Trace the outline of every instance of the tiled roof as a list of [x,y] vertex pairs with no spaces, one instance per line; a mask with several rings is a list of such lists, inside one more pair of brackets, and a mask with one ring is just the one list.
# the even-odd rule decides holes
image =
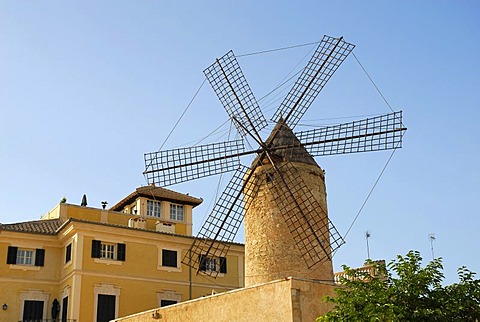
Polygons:
[[[53,219],[33,221],[9,224],[0,224],[0,231],[5,230],[18,232],[35,233],[40,234],[55,235],[69,223],[73,223],[75,222],[88,224],[102,226],[112,227],[121,229],[125,229],[163,235],[168,235],[191,239],[196,237],[185,235],[165,232],[161,232],[153,230],[140,229],[116,224],[103,223],[75,218],[72,217],[65,221],[58,219]],[[227,244],[244,246],[244,244],[237,242],[227,242]]]
[[126,197],[110,208],[110,210],[115,211],[121,211],[125,206],[130,204],[139,197],[143,197],[153,199],[162,200],[166,200],[191,205],[195,207],[203,202],[203,200],[199,198],[194,197],[164,188],[160,187],[157,187],[153,185],[148,186],[140,187]]
[[54,235],[58,229],[64,222],[60,219],[50,219],[48,220],[41,220],[24,222],[8,224],[0,224],[0,230],[5,230],[21,232],[34,233]]
[[[69,222],[75,222],[95,225],[102,226],[111,227],[136,231],[140,231],[142,232],[163,235],[167,235],[185,238],[190,239],[194,239],[199,237],[174,233],[157,231],[155,230],[151,230],[135,228],[122,225],[98,222],[87,220],[76,218],[69,218]],[[244,244],[239,242],[231,241],[233,242],[222,242],[227,244],[244,246]]]

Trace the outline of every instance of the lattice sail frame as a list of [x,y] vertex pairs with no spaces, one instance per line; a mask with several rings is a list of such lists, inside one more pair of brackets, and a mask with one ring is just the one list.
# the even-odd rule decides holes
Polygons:
[[[343,239],[328,217],[326,209],[322,205],[322,203],[311,191],[298,173],[298,169],[291,163],[284,163],[273,172],[270,170],[265,171],[260,177],[270,190],[279,210],[283,217],[290,231],[291,235],[308,267],[310,268],[323,261],[332,259],[332,253],[346,242]],[[267,177],[271,178],[267,183],[266,179]]]
[[396,149],[402,147],[402,140],[405,129],[402,120],[402,111],[398,111],[351,122],[305,131],[295,133],[295,135],[312,156],[319,156],[365,152]]
[[[203,71],[205,75],[231,119],[236,120],[235,125],[238,131],[243,137],[247,135],[247,130],[253,132],[258,132],[267,126],[266,120],[247,82],[232,50],[222,57],[216,60],[216,62]],[[242,123],[245,127],[239,126]]]
[[182,263],[192,267],[199,273],[211,276],[215,278],[218,274],[220,270],[209,270],[201,271],[202,261],[208,258],[219,259],[226,256],[242,222],[244,217],[244,210],[247,209],[259,190],[257,185],[248,184],[249,178],[254,174],[251,172],[247,175],[249,168],[245,166],[240,166],[234,173],[227,186],[214,206],[212,211],[202,226],[194,240],[189,250],[182,260]]
[[276,123],[282,117],[288,126],[293,129],[334,73],[354,48],[356,46],[345,41],[341,38],[336,38],[325,35],[308,63],[272,118],[272,121]]
[[239,155],[244,152],[244,140],[234,140],[211,144],[147,153],[144,155],[146,168],[144,174],[149,182],[152,182],[161,186],[167,186],[212,175],[233,171],[239,167],[240,163],[240,159]]

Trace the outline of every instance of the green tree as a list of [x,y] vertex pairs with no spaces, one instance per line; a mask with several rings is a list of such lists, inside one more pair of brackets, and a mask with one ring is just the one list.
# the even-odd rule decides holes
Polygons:
[[353,269],[346,266],[343,267],[347,277],[341,278],[342,286],[336,289],[336,297],[326,297],[325,300],[334,304],[334,309],[325,315],[318,318],[316,322],[335,321],[480,321],[480,280],[475,279],[475,274],[464,267],[458,268],[459,282],[448,286],[441,286],[444,278],[441,258],[435,259],[428,263],[425,267],[421,267],[422,259],[419,252],[411,251],[405,256],[399,256],[386,266],[375,262],[369,262],[374,268],[375,274],[359,269]]

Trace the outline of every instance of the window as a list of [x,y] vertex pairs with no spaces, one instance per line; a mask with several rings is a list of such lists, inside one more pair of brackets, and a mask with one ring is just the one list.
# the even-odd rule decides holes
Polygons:
[[115,243],[108,243],[97,240],[92,240],[92,249],[91,258],[99,258],[103,259],[112,260],[125,261],[126,257],[126,245],[121,243],[113,244]]
[[97,303],[97,322],[107,322],[111,320],[116,318],[116,296],[114,295],[98,294]]
[[168,306],[171,305],[178,303],[177,301],[173,300],[161,300],[160,305],[162,307]]
[[68,263],[71,259],[72,244],[70,242],[70,244],[66,246],[65,261],[65,263]]
[[157,201],[147,200],[147,216],[160,217],[161,217],[161,202]]
[[204,255],[200,255],[199,259],[200,267],[200,271],[217,271],[220,273],[227,273],[227,260],[225,257],[221,257],[217,258],[207,257]]
[[33,265],[33,262],[34,254],[33,250],[25,249],[18,249],[17,253],[16,262],[17,265]]
[[183,205],[173,204],[171,204],[170,207],[170,218],[171,220],[182,221],[184,220],[184,209]]
[[18,319],[13,320],[13,316],[6,320],[11,321],[23,321],[27,322],[40,321],[44,321],[47,319],[48,309],[48,305],[50,301],[50,292],[46,292],[39,290],[30,290],[28,291],[20,291],[19,294],[18,311],[17,311],[19,315],[17,315]]
[[137,209],[136,205],[135,205],[131,207],[130,212],[132,214],[137,214]]
[[44,313],[43,315],[44,305],[44,301],[30,300],[25,300],[24,302],[23,317],[23,321],[40,321],[43,319]]
[[44,266],[45,250],[43,249],[28,249],[20,248],[12,246],[9,246],[7,256],[7,264],[19,265],[32,266]]
[[206,258],[205,261],[205,269],[208,271],[216,271],[216,259],[210,258]]
[[182,295],[176,291],[174,290],[164,290],[161,292],[157,292],[157,296],[158,306],[163,307],[179,303],[182,301]]
[[101,258],[110,259],[115,259],[115,245],[113,244],[101,243],[101,249],[100,256]]
[[94,314],[90,321],[101,322],[107,322],[118,317],[119,310],[120,296],[120,287],[110,284],[102,283],[94,286],[94,292],[93,296],[94,306]]
[[162,266],[173,267],[177,267],[177,251],[162,249]]
[[67,321],[68,309],[68,296],[67,296],[63,298],[61,309],[62,310],[61,315],[61,320],[62,322]]

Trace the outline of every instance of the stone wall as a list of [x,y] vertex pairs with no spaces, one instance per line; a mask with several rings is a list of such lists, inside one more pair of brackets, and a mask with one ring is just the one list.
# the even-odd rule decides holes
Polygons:
[[[314,198],[314,204],[306,200],[304,204],[316,205],[317,209],[306,209],[313,217],[307,220],[317,224],[316,231],[320,231],[324,235],[323,244],[326,252],[317,247],[309,252],[325,255],[330,249],[326,195],[323,170],[319,166],[297,162],[289,162],[288,165],[280,164],[280,170],[284,174],[287,185],[284,184],[278,174],[270,164],[265,164],[255,169],[255,182],[251,185],[258,185],[258,191],[254,196],[252,201],[246,200],[249,205],[245,218],[245,286],[251,286],[290,276],[301,278],[315,279],[333,282],[333,271],[332,262],[327,259],[310,268],[299,250],[299,243],[292,237],[291,226],[298,224],[308,233],[308,222],[292,223],[287,224],[280,208],[282,201],[293,203],[299,201],[307,195]],[[282,199],[290,193],[287,189],[297,189],[294,193],[294,197],[288,200]],[[283,171],[287,166],[293,167],[291,171]],[[300,182],[304,186],[300,188],[294,185]],[[296,211],[296,206],[292,205],[292,210],[288,214]],[[288,178],[289,174],[296,178]]]
[[197,322],[210,321],[222,322],[233,321],[243,322],[260,321],[288,321],[299,322],[314,321],[316,317],[324,314],[331,309],[331,305],[324,303],[319,295],[333,295],[333,284],[319,283],[309,280],[303,280],[288,278],[246,288],[227,292],[193,300],[166,307],[155,309],[114,320],[118,322],[150,322],[157,321],[182,322],[193,321]]

